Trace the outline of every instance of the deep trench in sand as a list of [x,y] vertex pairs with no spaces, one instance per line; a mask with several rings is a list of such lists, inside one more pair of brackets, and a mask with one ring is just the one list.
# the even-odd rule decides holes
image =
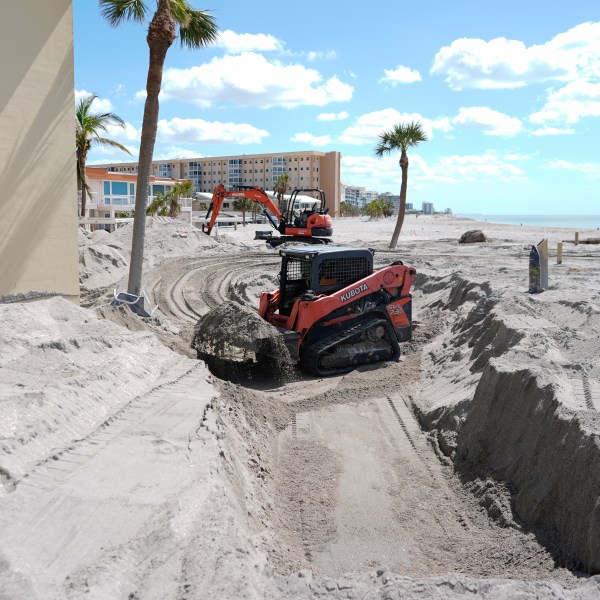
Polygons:
[[404,348],[400,362],[360,368],[345,376],[319,379],[298,374],[286,380],[263,378],[248,385],[219,380],[218,418],[227,441],[224,459],[229,478],[254,542],[278,572],[287,573],[300,569],[331,576],[383,568],[414,578],[452,572],[477,577],[555,580],[566,586],[575,585],[579,577],[600,571],[600,457],[597,416],[590,411],[580,411],[564,402],[561,375],[536,366],[536,350],[548,349],[519,324],[519,317],[507,313],[501,299],[486,285],[454,277],[418,277],[414,302],[420,307],[414,340]]

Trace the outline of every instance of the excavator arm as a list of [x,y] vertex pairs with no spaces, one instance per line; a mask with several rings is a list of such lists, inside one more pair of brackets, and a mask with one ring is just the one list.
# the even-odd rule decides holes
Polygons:
[[280,222],[285,223],[285,218],[271,199],[262,189],[257,187],[228,191],[223,184],[219,184],[215,189],[205,219],[210,217],[209,224],[202,224],[202,231],[208,235],[210,235],[223,204],[225,198],[247,198],[259,203],[264,207],[263,211],[272,226],[277,230],[278,226],[273,219],[272,215]]

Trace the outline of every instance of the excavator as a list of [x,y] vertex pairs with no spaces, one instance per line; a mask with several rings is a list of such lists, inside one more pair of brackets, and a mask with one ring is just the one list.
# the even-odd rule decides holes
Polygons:
[[[400,343],[410,341],[412,333],[412,300],[411,289],[416,277],[415,269],[398,261],[378,270],[373,270],[373,250],[364,248],[303,246],[280,249],[281,263],[278,290],[261,292],[257,315],[241,304],[232,312],[232,303],[213,309],[214,314],[200,318],[192,346],[198,350],[198,357],[206,360],[210,355],[203,343],[217,328],[218,323],[236,324],[229,329],[236,339],[230,340],[219,339],[220,347],[244,346],[245,358],[254,352],[254,361],[268,367],[276,364],[284,354],[303,371],[318,376],[327,376],[347,373],[358,366],[383,361],[396,361],[400,355]],[[265,322],[273,326],[265,329]],[[263,325],[254,322],[262,319]]]
[[[273,236],[271,232],[257,232],[257,239],[264,239],[270,246],[275,247],[290,241],[300,241],[313,244],[328,244],[333,231],[331,218],[325,205],[325,196],[323,191],[317,188],[295,189],[291,195],[286,209],[283,214],[262,188],[241,186],[234,190],[226,190],[224,184],[219,184],[215,189],[205,219],[210,219],[208,223],[202,225],[202,232],[210,235],[223,204],[225,198],[247,198],[261,204],[263,208],[263,213],[273,228],[282,235]],[[299,193],[316,193],[319,197],[312,205],[303,210],[297,210]]]

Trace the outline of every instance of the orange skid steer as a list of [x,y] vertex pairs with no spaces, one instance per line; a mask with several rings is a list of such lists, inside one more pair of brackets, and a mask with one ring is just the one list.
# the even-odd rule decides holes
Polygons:
[[346,373],[361,365],[397,360],[400,355],[400,343],[410,341],[412,332],[412,302],[411,289],[416,276],[415,270],[399,261],[373,271],[373,253],[370,249],[324,246],[305,246],[280,249],[281,263],[278,290],[261,293],[258,311],[232,301],[224,302],[199,319],[192,344],[200,358],[220,369],[224,363],[233,372],[241,373],[240,366],[256,365],[257,372],[275,373],[287,371],[290,363],[299,366],[302,371],[319,376],[326,376]]
[[259,315],[285,335],[287,347],[293,360],[297,362],[302,370],[320,376],[345,373],[360,365],[398,359],[400,352],[399,343],[410,340],[412,331],[412,301],[411,290],[416,274],[415,269],[398,262],[378,270],[373,271],[373,254],[371,250],[339,247],[316,248],[312,247],[297,247],[279,251],[282,258],[279,289],[273,292],[263,292],[260,298]]

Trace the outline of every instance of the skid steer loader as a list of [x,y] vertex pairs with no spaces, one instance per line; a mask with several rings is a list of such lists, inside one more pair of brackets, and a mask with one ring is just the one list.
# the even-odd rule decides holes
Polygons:
[[[280,289],[261,293],[258,314],[263,324],[248,322],[249,307],[232,314],[232,304],[213,310],[222,312],[220,322],[235,320],[239,324],[237,337],[245,351],[253,351],[258,361],[264,364],[273,359],[280,361],[283,353],[304,372],[319,376],[326,376],[346,373],[361,365],[398,359],[400,352],[399,344],[410,340],[412,331],[412,301],[411,290],[416,274],[416,270],[399,261],[378,270],[373,270],[373,252],[369,249],[306,246],[281,249]],[[206,357],[206,348],[203,343],[209,330],[214,331],[217,321],[214,315],[199,320],[193,345],[198,351],[198,356]],[[265,334],[265,324],[270,323],[269,335]],[[234,341],[227,344],[231,347],[237,345]]]

